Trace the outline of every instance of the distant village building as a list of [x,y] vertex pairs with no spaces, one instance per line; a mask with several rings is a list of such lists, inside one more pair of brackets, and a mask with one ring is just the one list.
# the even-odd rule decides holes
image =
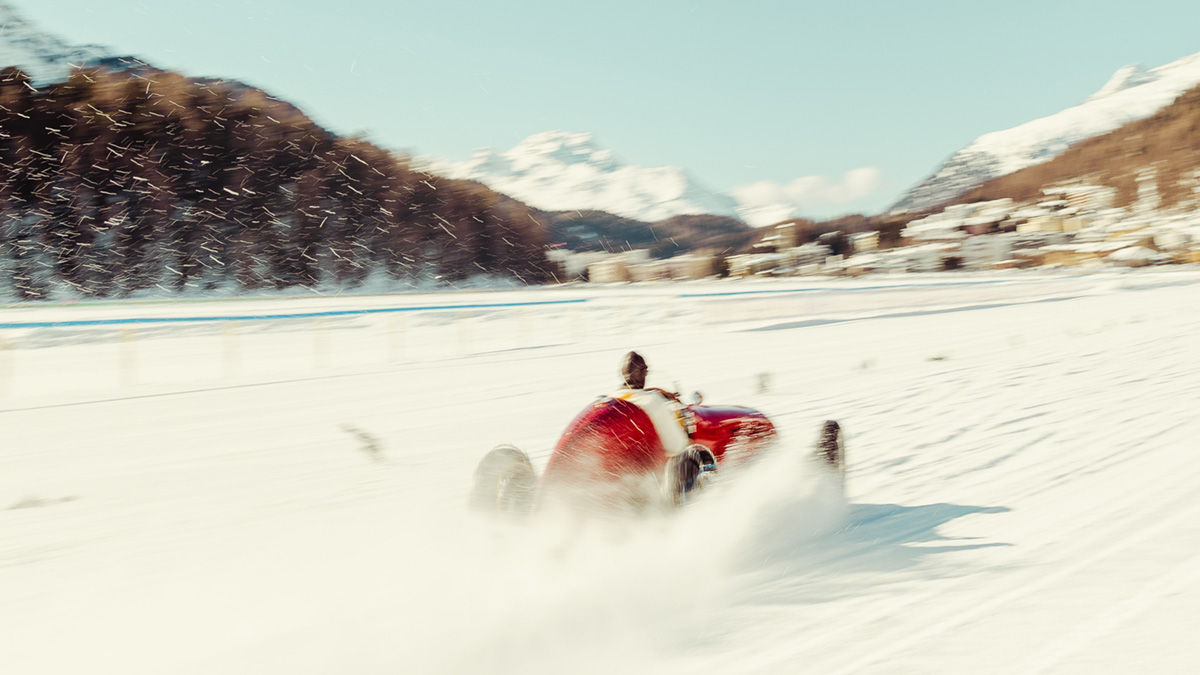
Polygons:
[[779,252],[796,246],[799,240],[796,222],[788,221],[773,227],[771,231],[752,246],[762,252]]
[[999,264],[1010,259],[1012,250],[1012,236],[1008,234],[988,234],[971,237],[963,241],[959,250],[963,266],[969,269],[993,269]]
[[1013,209],[1013,201],[1007,198],[992,201],[952,205],[941,212],[910,222],[901,233],[903,237],[917,243],[959,241],[973,234],[984,234],[996,231],[1009,216]]
[[1185,232],[1177,230],[1169,230],[1153,235],[1153,241],[1156,247],[1160,250],[1171,251],[1185,249],[1189,247],[1192,242],[1191,236]]
[[853,252],[860,252],[873,251],[878,249],[879,239],[879,231],[858,233],[850,235],[850,241]]
[[1123,248],[1113,252],[1107,256],[1107,259],[1120,265],[1131,267],[1139,267],[1148,265],[1152,263],[1158,255],[1158,252],[1143,246],[1136,245]]
[[560,281],[567,281],[582,278],[592,264],[608,258],[610,254],[603,252],[574,252],[564,248],[557,248],[546,251],[546,258],[552,263],[557,264],[561,272]]
[[634,264],[627,264],[627,268],[630,281],[635,282],[644,282],[662,280],[667,278],[665,265],[661,261],[655,260],[648,260]]
[[741,254],[728,257],[727,261],[730,276],[741,277],[769,274],[777,276],[786,276],[802,274],[815,274],[826,270],[827,262],[837,268],[840,261],[829,261],[832,251],[829,246],[812,242],[803,245],[766,253]]
[[854,255],[844,260],[841,265],[841,271],[846,274],[854,276],[876,272],[885,271],[888,266],[884,256],[869,252]]
[[898,264],[893,267],[898,271],[911,272],[934,272],[941,271],[947,268],[947,262],[949,258],[956,258],[959,248],[957,243],[940,242],[907,247],[891,251]]
[[716,272],[714,256],[704,253],[690,253],[663,260],[651,258],[648,250],[639,249],[616,254],[608,254],[601,260],[592,263],[587,267],[589,281],[599,283],[630,282],[642,282],[664,280],[686,280],[701,279],[712,275]]
[[610,258],[590,264],[587,269],[589,282],[598,283],[626,282],[631,280],[628,269],[625,262],[614,258]]
[[1016,231],[1020,233],[1041,233],[1064,232],[1064,219],[1060,216],[1050,213],[1036,216],[1017,226]]
[[756,254],[741,254],[730,256],[726,259],[730,277],[748,277],[787,267],[788,257],[783,253],[758,253]]
[[711,276],[715,273],[715,261],[713,255],[699,254],[683,254],[664,261],[669,278],[676,280],[690,280],[701,279]]
[[1049,197],[1058,197],[1066,201],[1069,206],[1075,208],[1080,212],[1089,211],[1093,212],[1111,208],[1115,200],[1116,192],[1114,188],[1103,186],[1081,184],[1073,185],[1059,186],[1043,189],[1042,193]]
[[814,265],[821,266],[832,253],[832,249],[828,246],[816,243],[810,243],[789,249],[784,252],[788,257],[788,264],[794,267],[809,265]]
[[609,254],[604,258],[590,264],[587,268],[589,281],[597,283],[626,282],[635,280],[631,269],[650,261],[649,251],[645,249],[636,249],[616,254]]
[[854,255],[841,266],[848,274],[895,270],[922,271],[936,268],[938,258],[945,269],[961,266],[974,269],[1050,266],[1148,265],[1152,264],[1200,262],[1200,198],[1190,205],[1163,212],[1152,173],[1138,176],[1138,199],[1131,207],[1115,207],[1116,188],[1078,183],[1045,188],[1041,199],[1031,203],[1017,203],[1007,199],[949,206],[940,212],[909,222],[900,234],[907,245],[872,256]]
[[[1020,203],[1005,199],[947,206],[942,211],[908,222],[901,232],[901,247],[879,250],[879,232],[825,233],[815,242],[798,244],[812,235],[813,224],[801,220],[777,224],[754,245],[754,252],[726,257],[729,274],[734,277],[907,272],[928,272],[961,268],[981,270],[1051,266],[1136,266],[1170,263],[1200,263],[1200,197],[1190,206],[1161,212],[1149,185],[1140,185],[1138,207],[1115,207],[1116,189],[1104,186],[1078,184],[1047,187],[1036,201]],[[585,264],[591,281],[617,282],[704,278],[716,272],[713,257],[693,253],[666,260],[652,260],[647,251],[632,251],[598,258],[575,258],[563,252],[547,254],[570,273],[576,273]]]

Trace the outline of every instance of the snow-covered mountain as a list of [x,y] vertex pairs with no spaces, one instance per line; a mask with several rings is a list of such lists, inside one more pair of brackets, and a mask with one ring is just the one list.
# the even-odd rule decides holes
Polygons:
[[425,159],[430,170],[448,177],[475,180],[542,210],[598,209],[622,216],[651,222],[683,214],[708,214],[738,217],[735,199],[705,187],[681,168],[674,166],[642,167],[624,163],[610,150],[599,145],[591,134],[550,131],[532,135],[507,151],[478,150],[470,160],[458,162]]
[[1111,131],[1127,123],[1146,118],[1173,102],[1176,97],[1200,83],[1200,52],[1154,69],[1146,69],[1139,65],[1120,68],[1099,91],[1078,105],[1009,129],[985,134],[952,156],[931,176],[912,189],[892,208],[892,212],[914,211],[946,201],[990,179],[1054,158],[1076,142]]
[[66,80],[72,66],[92,62],[110,55],[105,49],[96,45],[73,46],[53,35],[42,31],[28,22],[6,0],[0,0],[0,68],[17,65],[38,85]]

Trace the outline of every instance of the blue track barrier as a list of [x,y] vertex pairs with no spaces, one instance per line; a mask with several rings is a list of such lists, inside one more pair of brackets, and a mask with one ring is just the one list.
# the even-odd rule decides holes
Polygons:
[[255,321],[336,317],[424,311],[480,309],[497,309],[536,306],[567,305],[585,303],[587,299],[568,300],[444,305],[432,305],[315,312],[247,315],[179,317],[152,317],[36,322],[16,322],[0,323],[0,329],[12,329],[103,326],[161,324]]

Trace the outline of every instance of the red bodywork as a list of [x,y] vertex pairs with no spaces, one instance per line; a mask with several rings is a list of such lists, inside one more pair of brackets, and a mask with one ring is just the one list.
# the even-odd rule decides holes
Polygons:
[[691,435],[693,443],[698,443],[710,449],[721,465],[747,458],[775,435],[775,427],[764,414],[754,409],[732,406],[710,406],[696,405],[688,407],[694,416],[696,430]]
[[[566,428],[555,447],[541,481],[541,494],[564,487],[576,494],[584,484],[593,492],[600,490],[600,499],[610,500],[613,489],[627,496],[639,493],[663,474],[668,458],[651,419],[637,404],[625,400],[605,397],[597,400],[582,411]],[[774,426],[763,413],[749,408],[730,406],[708,406],[696,404],[685,407],[685,415],[695,423],[690,442],[710,449],[722,468],[751,456],[775,435]]]

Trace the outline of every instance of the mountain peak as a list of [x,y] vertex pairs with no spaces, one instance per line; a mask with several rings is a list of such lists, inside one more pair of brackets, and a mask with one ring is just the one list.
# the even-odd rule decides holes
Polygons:
[[707,214],[737,217],[734,199],[709,190],[677,166],[644,167],[627,164],[587,132],[546,131],[531,135],[503,153],[490,149],[477,150],[469,161],[459,163],[430,160],[430,168],[451,177],[475,180],[538,208],[549,211],[595,209],[630,218],[652,222],[682,214]]
[[568,166],[583,164],[594,165],[597,169],[606,171],[615,169],[619,164],[611,150],[601,147],[590,132],[581,132],[545,131],[531,135],[503,154],[514,166],[529,167],[540,164]]
[[1101,89],[1086,100],[1090,101],[1106,97],[1128,89],[1155,81],[1159,77],[1153,72],[1140,63],[1125,66],[1117,70]]
[[520,152],[538,154],[547,154],[565,151],[576,152],[590,152],[596,147],[593,135],[588,132],[545,131],[530,135],[515,146],[510,152]]
[[948,159],[935,173],[910,190],[890,211],[896,213],[915,211],[945,202],[989,180],[1056,157],[1077,142],[1106,133],[1130,122],[1147,118],[1173,102],[1179,95],[1200,83],[1200,52],[1152,69],[1134,65],[1120,68],[1100,90],[1080,104],[1009,129],[984,134]]

